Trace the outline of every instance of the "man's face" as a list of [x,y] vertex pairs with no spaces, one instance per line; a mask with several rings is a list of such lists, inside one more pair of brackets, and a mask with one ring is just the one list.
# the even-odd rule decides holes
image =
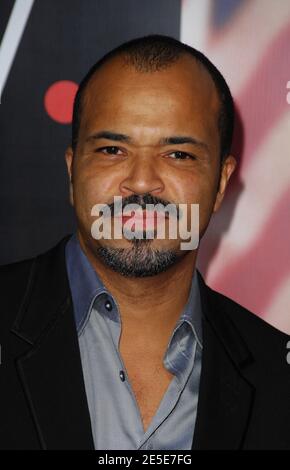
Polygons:
[[[185,56],[173,65],[160,71],[143,73],[123,64],[122,58],[116,58],[106,64],[97,72],[88,85],[84,98],[81,123],[77,148],[75,154],[69,148],[66,154],[68,169],[72,176],[71,199],[76,211],[79,233],[85,244],[110,267],[126,275],[152,275],[165,270],[188,253],[180,250],[180,238],[175,239],[129,240],[124,237],[120,240],[108,239],[95,240],[91,234],[92,223],[97,218],[90,215],[94,204],[112,204],[115,196],[122,196],[124,202],[138,202],[142,205],[153,201],[178,205],[188,204],[188,219],[190,219],[190,204],[199,204],[200,238],[206,229],[212,213],[219,208],[227,182],[235,166],[234,157],[227,157],[220,175],[220,138],[218,127],[219,99],[213,82],[208,73],[190,57]],[[184,137],[184,143],[175,143],[173,137]]]

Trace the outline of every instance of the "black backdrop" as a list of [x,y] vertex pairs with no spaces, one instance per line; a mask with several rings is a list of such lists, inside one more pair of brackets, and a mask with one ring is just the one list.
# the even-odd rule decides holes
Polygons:
[[[53,83],[62,80],[70,80],[78,83],[90,66],[109,50],[124,41],[139,36],[153,33],[166,34],[179,38],[180,18],[180,0],[35,0],[6,84],[1,97],[0,114],[0,256],[0,264],[16,261],[39,253],[53,246],[60,238],[74,229],[75,224],[73,211],[69,204],[68,193],[68,185],[64,155],[65,148],[70,141],[70,125],[57,122],[49,117],[44,106],[44,97],[47,90]],[[0,41],[2,38],[15,1],[10,0],[0,0]]]

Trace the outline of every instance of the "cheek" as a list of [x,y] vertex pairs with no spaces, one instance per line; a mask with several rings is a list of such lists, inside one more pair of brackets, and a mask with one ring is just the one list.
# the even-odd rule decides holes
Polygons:
[[215,191],[216,183],[212,175],[206,174],[201,174],[196,172],[192,172],[189,174],[184,173],[179,176],[175,175],[167,181],[167,185],[175,194],[175,198],[177,202],[192,203],[199,203],[205,206],[207,202],[212,201]]
[[76,178],[74,186],[74,205],[75,211],[79,224],[87,234],[91,233],[92,224],[96,217],[92,215],[92,209],[97,204],[107,204],[112,202],[114,193],[111,197],[112,187],[111,177],[105,177],[99,173],[80,172]]
[[191,204],[199,204],[199,213],[200,227],[202,228],[207,225],[212,213],[216,196],[216,182],[212,175],[204,175],[196,174],[186,175],[184,174],[182,178],[176,178],[171,180],[172,200],[178,203],[187,203],[187,210],[188,222],[191,217]]
[[74,191],[75,193],[75,200],[83,207],[88,205],[93,206],[94,204],[107,203],[111,202],[116,191],[114,191],[116,184],[116,177],[111,173],[100,171],[100,169],[95,168],[79,168],[76,179]]

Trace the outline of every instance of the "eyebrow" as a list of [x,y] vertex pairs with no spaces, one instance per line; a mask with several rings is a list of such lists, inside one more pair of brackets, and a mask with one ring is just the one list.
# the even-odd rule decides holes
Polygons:
[[[160,138],[159,145],[169,145],[192,144],[203,148],[209,151],[208,145],[204,142],[199,140],[194,137],[190,136],[171,136],[167,137]],[[108,130],[104,130],[90,135],[85,141],[88,142],[103,138],[117,142],[132,143],[133,141],[131,137],[125,134],[116,133]]]

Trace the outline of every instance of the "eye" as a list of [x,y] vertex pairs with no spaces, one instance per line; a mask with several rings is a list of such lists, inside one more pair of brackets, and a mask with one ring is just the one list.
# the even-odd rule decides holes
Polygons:
[[108,155],[120,155],[122,154],[117,152],[122,152],[120,148],[116,146],[105,146],[107,147],[102,147],[95,150],[95,152],[101,152]]
[[[193,155],[189,154],[187,152],[177,151],[176,151],[169,154],[168,155],[169,158],[171,158],[179,160],[183,160],[187,159],[195,160],[195,157]],[[172,156],[173,154],[173,158]]]

